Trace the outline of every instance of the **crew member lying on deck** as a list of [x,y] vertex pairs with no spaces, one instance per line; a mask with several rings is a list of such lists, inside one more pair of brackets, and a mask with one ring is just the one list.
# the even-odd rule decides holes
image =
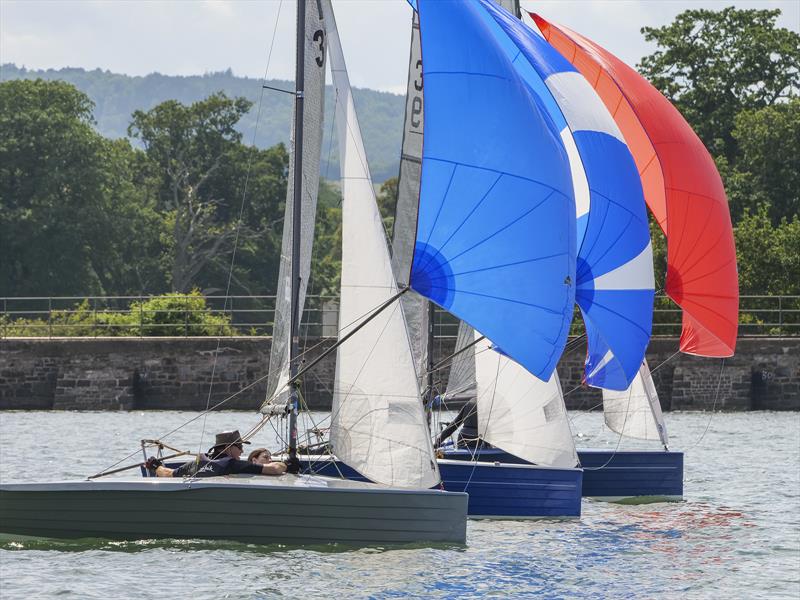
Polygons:
[[146,464],[148,470],[154,471],[157,477],[209,477],[243,473],[257,474],[274,476],[281,475],[287,472],[296,473],[300,470],[298,460],[283,462],[268,462],[264,464],[260,464],[240,459],[243,451],[243,445],[251,442],[241,440],[238,430],[219,433],[216,435],[215,444],[206,454],[201,454],[196,460],[190,461],[174,469],[164,467],[158,459],[150,458]]

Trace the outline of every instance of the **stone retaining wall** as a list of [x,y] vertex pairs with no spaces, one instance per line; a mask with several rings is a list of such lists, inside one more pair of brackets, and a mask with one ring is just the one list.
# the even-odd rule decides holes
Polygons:
[[[0,409],[118,410],[145,409],[199,410],[237,394],[223,405],[228,409],[254,410],[265,399],[270,338],[196,338],[0,339]],[[752,338],[739,340],[735,357],[723,360],[676,354],[677,339],[653,338],[647,356],[664,410],[703,410],[715,407],[720,410],[800,410],[800,338]],[[569,409],[597,408],[601,402],[601,391],[580,385],[586,346],[578,347],[561,359],[558,369]],[[311,408],[325,409],[330,406],[335,360],[334,352],[305,377],[303,384],[304,395]],[[331,339],[306,340],[309,361],[335,342]],[[437,360],[452,352],[453,339],[437,341]],[[447,373],[439,384],[444,387]]]

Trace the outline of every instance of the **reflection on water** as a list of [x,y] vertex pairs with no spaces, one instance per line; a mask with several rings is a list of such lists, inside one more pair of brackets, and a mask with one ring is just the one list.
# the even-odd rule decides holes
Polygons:
[[[667,415],[673,449],[686,451],[685,502],[626,506],[585,501],[580,521],[469,521],[467,547],[350,548],[334,545],[301,548],[192,540],[153,540],[134,542],[99,540],[60,541],[46,540],[0,541],[0,597],[153,598],[274,598],[316,594],[340,597],[473,597],[487,595],[519,597],[645,598],[800,597],[800,415],[768,413],[717,414],[710,423],[708,413]],[[18,413],[0,413],[0,481],[40,481],[87,476],[135,450],[138,440],[170,429],[187,418],[187,413]],[[615,448],[620,438],[604,428],[600,414],[572,414],[581,447]],[[246,413],[211,414],[204,435],[207,443],[218,429],[246,428],[255,419]],[[178,447],[197,448],[200,444],[200,424],[170,439]],[[274,432],[264,430],[254,444],[274,448],[277,444]],[[620,448],[642,447],[641,443],[625,442]]]

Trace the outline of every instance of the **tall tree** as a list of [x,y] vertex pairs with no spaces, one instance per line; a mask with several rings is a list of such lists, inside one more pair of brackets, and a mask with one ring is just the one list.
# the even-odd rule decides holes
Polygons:
[[743,10],[729,7],[722,10],[692,9],[679,14],[671,24],[660,27],[643,27],[642,32],[647,40],[658,44],[658,50],[642,59],[639,70],[679,108],[714,156],[723,156],[732,165],[737,161],[738,149],[733,133],[736,116],[743,109],[753,110],[776,104],[798,94],[800,87],[800,34],[775,26],[780,10]]
[[[124,255],[123,239],[134,245],[151,235],[158,240],[158,231],[142,226],[142,214],[135,209],[138,193],[126,176],[125,161],[132,160],[133,152],[127,142],[112,142],[101,137],[93,128],[92,103],[87,96],[68,84],[56,81],[31,80],[0,83],[0,283],[3,295],[31,296],[124,293],[138,287],[134,280],[120,281],[111,273],[121,273],[130,257]],[[131,238],[130,230],[143,229],[142,238]]]
[[231,247],[237,231],[237,222],[228,220],[223,217],[236,203],[231,188],[222,191],[210,183],[235,152],[241,141],[241,134],[235,128],[238,121],[249,109],[252,103],[244,98],[229,98],[221,92],[187,106],[175,100],[166,101],[147,111],[134,111],[128,134],[141,140],[159,178],[158,193],[158,208],[168,213],[172,233],[170,241],[171,281],[174,291],[187,292],[195,285],[198,274]]

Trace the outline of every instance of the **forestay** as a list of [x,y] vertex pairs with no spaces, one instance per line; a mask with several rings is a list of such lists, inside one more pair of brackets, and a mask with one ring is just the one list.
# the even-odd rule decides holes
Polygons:
[[680,350],[695,355],[723,357],[732,355],[736,345],[738,315],[738,280],[734,242],[729,210],[722,182],[713,160],[701,141],[675,107],[656,89],[635,71],[606,50],[584,37],[564,27],[555,25],[536,15],[532,15],[543,35],[585,78],[595,88],[623,134],[637,164],[647,204],[667,237],[667,262],[666,293],[684,310]]
[[555,371],[546,382],[536,378],[515,362],[492,349],[490,341],[484,340],[477,343],[475,355],[479,433],[482,439],[499,448],[516,456],[533,463],[566,468],[575,467],[579,462],[570,429],[559,379]]
[[[412,26],[404,126],[396,208],[392,240],[392,265],[395,278],[400,284],[407,283],[408,276],[413,255],[419,198],[424,123],[422,68],[418,14],[414,12],[412,18]],[[418,374],[424,374],[427,368],[427,339],[428,321],[427,300],[412,291],[403,295],[401,300]]]
[[664,446],[668,447],[668,438],[665,424],[657,394],[649,368],[645,360],[641,366],[640,370],[629,389],[622,391],[603,390],[603,403],[605,423],[611,430],[624,436],[647,440],[660,440]]
[[[304,73],[303,149],[302,164],[303,182],[301,216],[299,314],[302,315],[310,272],[319,181],[319,169],[322,140],[326,56],[323,17],[319,3],[311,2],[305,12],[305,58]],[[289,176],[286,199],[278,281],[267,387],[267,399],[275,400],[274,395],[285,398],[288,394],[290,329],[291,323],[291,263],[294,181]],[[293,172],[296,157],[292,140],[290,152],[289,174]]]
[[476,3],[419,0],[425,94],[424,149],[416,244],[410,279],[413,288],[491,338],[503,351],[541,379],[548,380],[566,343],[575,292],[575,206],[568,160],[558,131],[498,44],[482,16],[483,8]]
[[650,337],[654,291],[652,253],[645,204],[636,165],[621,133],[599,97],[582,75],[538,34],[489,0],[478,0],[485,10],[498,42],[532,91],[539,96],[548,114],[559,129],[567,147],[576,147],[578,159],[571,162],[574,179],[580,181],[576,173],[583,173],[588,186],[588,197],[576,194],[579,244],[576,272],[577,282],[576,300],[581,310],[586,328],[588,344],[585,379],[589,385],[625,390],[638,372]]
[[[425,418],[407,332],[400,303],[395,303],[363,327],[353,338],[338,348],[330,439],[337,457],[372,481],[398,487],[427,488],[438,484],[439,477]],[[340,337],[345,335],[397,292],[383,226],[375,198],[342,51],[330,0],[322,0],[336,99],[337,134],[339,141],[343,204],[342,209],[343,232],[340,313]]]

